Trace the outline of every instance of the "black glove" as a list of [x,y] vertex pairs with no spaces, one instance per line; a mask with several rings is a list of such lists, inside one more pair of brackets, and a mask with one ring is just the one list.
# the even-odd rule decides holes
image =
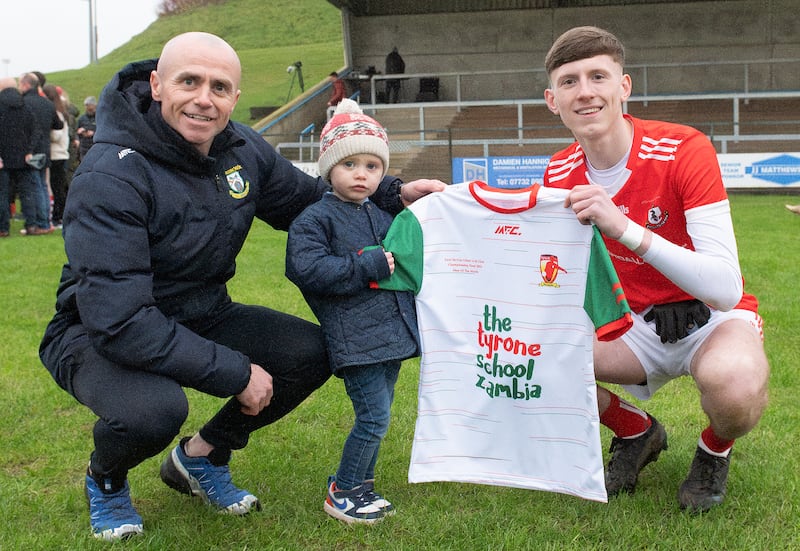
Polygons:
[[656,332],[661,338],[662,343],[674,343],[687,336],[688,330],[706,325],[710,317],[710,311],[707,305],[697,299],[656,305],[644,316],[645,322],[656,321]]

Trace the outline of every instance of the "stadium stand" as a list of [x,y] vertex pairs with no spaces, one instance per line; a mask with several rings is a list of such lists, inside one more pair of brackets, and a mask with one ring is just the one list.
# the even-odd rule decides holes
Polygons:
[[[792,8],[793,0],[723,2],[719,1],[647,2],[635,0],[576,0],[565,10],[562,3],[545,0],[498,0],[488,3],[458,1],[393,3],[368,0],[329,0],[343,11],[347,68],[358,78],[360,67],[376,66],[400,35],[410,42],[402,49],[407,62],[408,96],[399,104],[372,103],[386,75],[372,73],[362,84],[361,102],[366,112],[381,121],[389,133],[392,157],[389,171],[407,180],[428,176],[449,181],[452,157],[488,156],[548,155],[572,140],[560,121],[545,108],[541,95],[547,80],[540,63],[553,37],[566,27],[589,22],[603,26],[620,26],[620,13],[625,15],[624,41],[639,58],[629,59],[626,67],[634,79],[634,94],[626,108],[633,116],[672,121],[694,126],[709,136],[719,153],[800,152],[800,40],[791,29],[800,24],[800,14]],[[317,112],[312,99],[315,93],[324,99],[330,92],[322,86],[272,115],[280,124],[263,121],[257,129],[285,155],[293,159],[298,132],[311,123],[324,124],[308,114]],[[415,85],[436,80],[436,101],[420,101],[414,96]],[[450,27],[464,29],[468,32],[451,34],[443,44],[439,30]],[[751,24],[727,30],[724,25],[745,18]],[[389,33],[361,32],[377,26],[393,30]],[[709,32],[692,33],[699,25]]]

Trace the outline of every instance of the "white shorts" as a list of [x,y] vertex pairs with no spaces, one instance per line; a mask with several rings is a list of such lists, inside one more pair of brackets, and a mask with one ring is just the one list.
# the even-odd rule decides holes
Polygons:
[[688,336],[674,343],[662,343],[655,330],[655,321],[645,322],[642,315],[631,312],[634,324],[621,338],[639,360],[647,376],[647,384],[637,385],[622,385],[631,395],[644,400],[649,399],[658,389],[671,380],[686,375],[690,375],[690,367],[695,353],[705,340],[721,323],[733,319],[741,319],[748,322],[763,340],[763,320],[756,312],[740,309],[723,312],[711,309],[711,317],[705,326],[691,330]]

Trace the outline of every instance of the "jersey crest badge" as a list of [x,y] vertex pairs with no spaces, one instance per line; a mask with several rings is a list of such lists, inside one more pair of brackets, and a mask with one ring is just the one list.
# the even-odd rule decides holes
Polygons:
[[669,213],[663,211],[660,207],[656,206],[652,206],[648,211],[646,227],[650,230],[662,227],[667,221],[669,217]]
[[568,273],[563,267],[559,266],[557,255],[547,254],[540,254],[540,273],[543,280],[539,286],[560,287],[556,280],[559,272]]

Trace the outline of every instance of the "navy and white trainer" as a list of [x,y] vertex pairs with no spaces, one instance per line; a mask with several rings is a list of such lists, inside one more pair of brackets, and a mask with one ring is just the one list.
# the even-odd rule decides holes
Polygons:
[[383,511],[385,515],[393,515],[396,511],[393,504],[380,494],[375,491],[374,487],[374,479],[364,481],[363,485],[365,492],[365,499],[369,500]]
[[385,516],[385,512],[376,504],[371,501],[364,484],[349,490],[339,490],[336,486],[335,477],[331,476],[328,480],[328,491],[323,507],[324,511],[331,516],[348,524],[358,523],[371,524],[379,521]]

